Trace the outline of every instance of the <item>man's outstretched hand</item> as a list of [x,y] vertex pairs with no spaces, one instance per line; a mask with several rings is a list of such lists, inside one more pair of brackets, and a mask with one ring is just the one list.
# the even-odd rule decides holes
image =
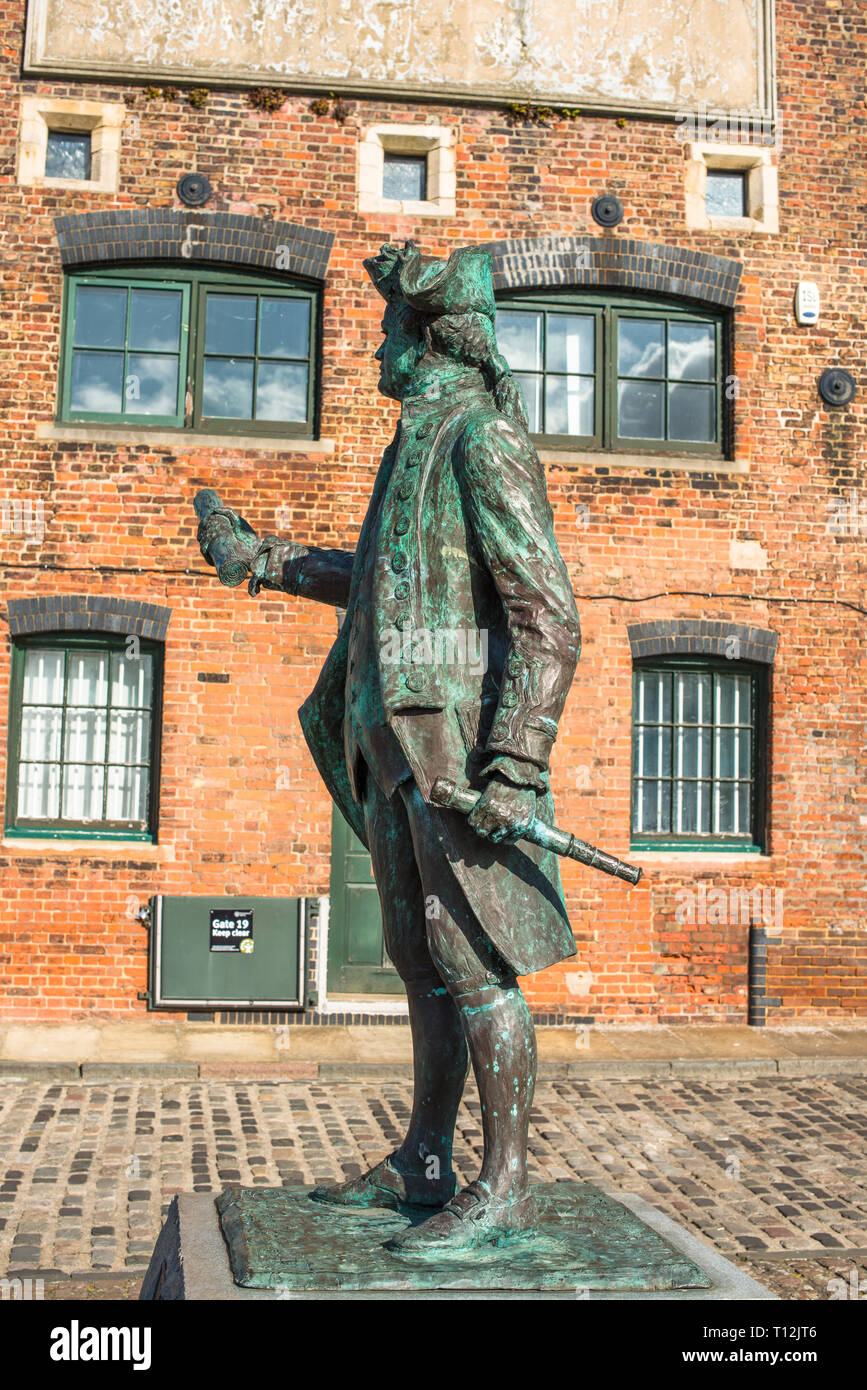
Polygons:
[[535,818],[536,804],[536,795],[534,791],[491,779],[468,818],[469,824],[475,832],[495,843],[513,843],[526,833]]

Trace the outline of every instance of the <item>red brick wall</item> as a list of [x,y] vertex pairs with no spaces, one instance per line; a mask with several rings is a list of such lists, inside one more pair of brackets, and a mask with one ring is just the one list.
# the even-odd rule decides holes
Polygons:
[[[773,675],[770,857],[654,859],[636,890],[567,863],[563,876],[579,955],[526,983],[535,1008],[612,1021],[745,1021],[747,927],[679,924],[677,890],[698,885],[782,888],[785,925],[768,958],[769,1021],[852,1022],[865,1005],[867,810],[864,647],[866,535],[829,535],[827,502],[856,493],[867,534],[867,495],[863,478],[865,332],[863,47],[867,25],[852,6],[779,2],[777,45],[781,122],[779,236],[688,232],[684,224],[683,151],[669,123],[589,117],[513,128],[498,109],[352,100],[346,125],[312,114],[308,97],[291,95],[276,116],[253,111],[244,93],[214,92],[201,112],[181,102],[145,101],[142,88],[19,79],[24,4],[3,6],[2,252],[7,287],[0,339],[5,430],[0,497],[43,498],[47,531],[40,547],[0,533],[0,579],[4,598],[88,591],[168,604],[173,611],[166,648],[160,845],[3,845],[0,1016],[43,1020],[144,1013],[147,938],[132,912],[154,892],[327,894],[331,811],[294,716],[337,630],[331,610],[277,596],[222,590],[198,558],[190,500],[200,486],[213,486],[259,530],[274,531],[276,509],[288,509],[297,540],[352,546],[395,409],[374,392],[380,307],[360,264],[382,242],[416,235],[430,253],[505,236],[596,235],[588,207],[598,192],[615,191],[626,207],[619,233],[738,258],[745,268],[735,319],[735,453],[750,472],[729,476],[555,464],[548,479],[561,547],[573,579],[586,640],[553,759],[559,823],[618,854],[629,856],[631,658],[625,625],[657,618],[704,617],[774,629],[781,637]],[[110,445],[36,440],[36,425],[54,419],[62,278],[52,218],[111,207],[175,206],[178,176],[197,168],[216,189],[209,207],[323,226],[336,235],[325,291],[321,436],[336,441],[333,454],[180,446]],[[126,126],[118,196],[17,187],[15,165],[19,96],[36,93],[127,102],[139,125]],[[428,120],[457,131],[458,216],[445,220],[356,214],[356,139],[367,124]],[[863,391],[848,410],[826,410],[815,389],[820,370],[837,362],[855,375]],[[798,328],[791,305],[798,278],[817,280],[824,305],[818,328]],[[730,540],[758,540],[768,559],[762,571],[731,568]],[[0,642],[0,741],[5,749],[9,642]],[[198,682],[198,672],[228,672],[229,684]]]

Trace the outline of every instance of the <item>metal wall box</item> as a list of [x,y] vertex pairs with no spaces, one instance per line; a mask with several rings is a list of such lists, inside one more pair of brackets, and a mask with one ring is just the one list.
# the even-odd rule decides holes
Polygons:
[[303,1009],[307,903],[306,899],[264,897],[157,896],[152,897],[149,960],[149,1009],[193,1010],[232,1009]]

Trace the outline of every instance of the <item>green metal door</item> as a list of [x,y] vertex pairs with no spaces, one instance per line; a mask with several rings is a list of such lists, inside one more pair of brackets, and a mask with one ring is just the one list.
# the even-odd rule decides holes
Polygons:
[[401,994],[404,988],[385,951],[380,906],[368,853],[335,806],[333,810],[328,961],[328,994]]

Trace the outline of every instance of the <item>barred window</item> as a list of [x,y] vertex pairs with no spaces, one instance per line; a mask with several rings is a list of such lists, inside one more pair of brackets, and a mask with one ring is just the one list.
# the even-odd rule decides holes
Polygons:
[[151,839],[155,824],[154,787],[157,761],[161,655],[161,645],[135,639],[135,648],[119,639],[64,636],[18,643],[14,647],[10,765],[7,804],[7,833],[91,835],[126,838]]
[[664,848],[685,845],[761,849],[766,675],[763,669],[730,663],[690,663],[684,659],[638,666],[634,675],[633,708],[632,838],[633,848]]

